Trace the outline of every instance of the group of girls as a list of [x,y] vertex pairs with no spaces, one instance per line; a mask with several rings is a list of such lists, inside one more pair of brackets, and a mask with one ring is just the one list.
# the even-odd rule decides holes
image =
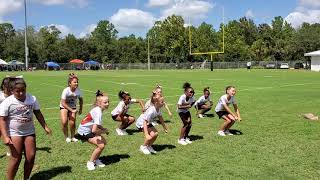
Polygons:
[[[3,101],[0,106],[0,128],[4,143],[8,146],[11,154],[8,166],[7,178],[13,180],[18,169],[23,152],[25,156],[24,175],[24,179],[28,179],[30,175],[34,162],[36,151],[36,145],[34,125],[32,119],[33,113],[47,134],[51,134],[51,130],[47,125],[42,114],[36,97],[26,93],[26,84],[22,77],[9,77],[4,79],[1,86],[0,101]],[[79,140],[86,141],[96,146],[87,164],[88,170],[93,170],[97,167],[105,167],[99,158],[106,144],[106,140],[102,135],[110,133],[102,124],[102,112],[106,110],[109,106],[109,99],[107,95],[99,90],[96,92],[96,96],[93,107],[85,117],[81,121],[76,135],[75,132],[76,114],[82,114],[83,100],[81,91],[79,88],[79,79],[75,74],[71,73],[68,78],[68,87],[64,89],[61,96],[60,107],[61,126],[66,143],[75,142]],[[120,91],[118,94],[120,101],[111,114],[113,120],[120,122],[116,132],[119,136],[127,135],[126,128],[135,122],[135,117],[128,114],[128,110],[131,104],[136,103],[140,105],[142,113],[136,121],[136,126],[138,130],[143,132],[144,140],[140,147],[140,151],[145,154],[157,153],[152,146],[158,136],[158,130],[154,127],[157,121],[161,123],[165,132],[168,133],[168,128],[164,122],[161,110],[164,106],[171,118],[172,114],[162,94],[162,90],[161,86],[157,85],[148,101],[144,104],[142,100],[138,99],[133,99],[128,92]],[[182,145],[192,144],[189,134],[192,126],[192,121],[190,109],[194,104],[198,118],[203,118],[207,112],[211,109],[213,104],[211,100],[209,87],[204,88],[203,95],[196,101],[194,96],[195,92],[190,83],[186,82],[183,86],[184,92],[180,97],[177,103],[177,110],[182,122],[178,143]],[[217,134],[221,136],[232,135],[229,130],[236,120],[241,120],[240,113],[235,98],[236,90],[234,86],[228,86],[226,89],[226,94],[220,97],[215,109],[217,115],[224,120]],[[234,107],[234,112],[228,107],[231,103]],[[79,100],[79,109],[77,109],[77,100]],[[70,128],[70,135],[69,137],[68,124]]]

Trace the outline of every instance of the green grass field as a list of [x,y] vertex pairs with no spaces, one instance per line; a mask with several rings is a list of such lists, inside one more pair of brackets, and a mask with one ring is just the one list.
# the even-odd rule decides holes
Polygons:
[[[77,120],[77,127],[82,117],[89,111],[94,99],[94,93],[98,88],[109,94],[110,102],[110,107],[104,114],[104,125],[112,132],[106,137],[108,143],[102,155],[107,164],[105,168],[98,168],[94,171],[87,171],[86,164],[94,147],[87,143],[65,143],[62,131],[60,130],[59,103],[62,90],[67,86],[67,71],[55,72],[22,72],[28,85],[27,91],[38,98],[47,123],[53,131],[53,136],[47,137],[37,121],[37,154],[32,179],[151,179],[280,179],[318,179],[320,175],[320,157],[319,153],[320,143],[320,122],[303,120],[301,114],[309,112],[320,114],[319,78],[320,74],[308,71],[282,70],[254,70],[250,72],[243,70],[187,71],[86,71],[76,72],[80,79],[80,87],[84,96],[84,112]],[[110,113],[119,101],[117,95],[118,91],[122,89],[129,91],[133,98],[147,99],[156,83],[160,83],[163,87],[163,93],[170,108],[174,115],[171,120],[164,110],[164,117],[169,128],[169,133],[165,134],[161,126],[157,126],[159,136],[155,143],[155,149],[159,151],[157,155],[144,155],[139,151],[139,147],[143,142],[143,134],[135,131],[135,126],[130,126],[128,132],[133,133],[128,136],[117,136],[115,130],[118,124],[111,119]],[[182,85],[185,81],[190,82],[196,91],[195,97],[201,97],[204,86],[210,86],[213,93],[211,97],[215,105],[220,96],[224,94],[224,88],[228,85],[235,85],[237,89],[236,98],[238,102],[243,121],[234,125],[232,129],[237,130],[243,134],[235,136],[221,137],[215,135],[222,121],[215,117],[198,119],[192,107],[193,126],[190,133],[194,140],[193,144],[182,146],[177,143],[181,122],[179,117],[175,110],[178,99],[183,92]],[[0,149],[0,160],[1,178],[5,175],[7,163],[6,149],[2,143]],[[132,105],[130,113],[137,118],[140,114],[140,105]],[[21,179],[23,174],[23,159],[16,178]],[[1,73],[1,77],[12,73]]]

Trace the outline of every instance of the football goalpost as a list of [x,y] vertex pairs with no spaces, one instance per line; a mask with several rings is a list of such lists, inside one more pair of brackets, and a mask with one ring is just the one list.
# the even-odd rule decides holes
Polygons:
[[192,39],[191,26],[189,22],[189,54],[192,55],[210,55],[211,69],[212,72],[213,70],[213,55],[218,54],[224,54],[225,46],[225,38],[224,21],[224,9],[222,6],[222,46],[220,50],[221,51],[217,51],[201,52],[193,52],[192,49]]

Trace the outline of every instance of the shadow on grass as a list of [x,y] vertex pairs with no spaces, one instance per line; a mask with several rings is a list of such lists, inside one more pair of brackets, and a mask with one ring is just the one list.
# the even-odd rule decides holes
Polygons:
[[195,135],[190,135],[189,137],[191,141],[195,141],[198,140],[203,139],[203,136]]
[[211,118],[216,116],[213,114],[205,114],[204,113],[205,117],[208,117]]
[[172,123],[172,121],[168,120],[164,120],[165,123]]
[[137,129],[126,129],[126,132],[130,135],[134,135],[132,134],[137,133],[142,132]]
[[3,155],[1,155],[0,158],[1,159],[7,155],[5,154]]
[[242,135],[243,133],[239,130],[233,129],[228,130],[233,134],[236,135]]
[[175,145],[167,144],[156,144],[151,146],[157,151],[161,151],[165,149],[173,149],[177,147]]
[[99,158],[102,162],[103,163],[106,165],[108,165],[116,163],[120,161],[122,160],[120,159],[125,159],[131,157],[127,154],[115,154],[113,155],[107,156],[103,156]]
[[38,173],[33,174],[33,177],[32,175],[31,180],[40,180],[38,179],[44,180],[51,179],[56,176],[60,174],[68,172],[69,173],[71,173],[71,166],[60,166],[62,167],[57,167],[47,170],[38,172]]
[[47,153],[51,153],[51,148],[49,147],[44,147],[38,148],[37,146],[36,151],[46,151]]

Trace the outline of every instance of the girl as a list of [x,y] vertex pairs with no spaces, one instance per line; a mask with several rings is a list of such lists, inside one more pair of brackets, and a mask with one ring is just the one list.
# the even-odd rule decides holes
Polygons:
[[96,147],[92,154],[90,159],[87,163],[87,169],[89,170],[93,170],[95,169],[95,165],[99,167],[104,167],[105,165],[99,159],[100,155],[102,152],[106,144],[106,141],[102,134],[108,134],[108,130],[102,126],[102,112],[108,108],[109,104],[109,100],[108,96],[104,94],[99,90],[96,93],[96,100],[94,104],[95,107],[93,108],[81,122],[78,129],[78,133],[79,134],[75,135],[79,137],[79,139],[87,141],[92,144],[96,146]]
[[120,127],[116,129],[117,134],[120,135],[127,135],[127,133],[125,129],[129,126],[135,121],[135,117],[131,116],[132,115],[127,114],[129,107],[132,103],[139,103],[143,113],[144,111],[144,105],[142,101],[143,100],[135,99],[131,99],[131,97],[129,93],[124,91],[119,91],[118,95],[120,99],[120,101],[115,109],[111,112],[112,118],[115,121],[119,121],[122,123],[118,126]]
[[156,153],[156,152],[152,147],[152,145],[155,141],[157,139],[158,133],[154,126],[153,127],[152,122],[156,121],[156,119],[159,119],[166,133],[167,133],[167,128],[165,124],[160,110],[164,105],[165,104],[164,99],[161,95],[154,93],[153,94],[151,98],[151,103],[154,105],[150,106],[142,115],[141,114],[137,121],[136,126],[144,132],[145,137],[144,144],[140,146],[140,151],[146,154]]
[[[154,93],[162,96],[162,88],[161,86],[157,84],[156,87],[153,92]],[[145,104],[145,111],[152,105],[151,100],[150,98]],[[172,118],[172,114],[167,104],[164,102],[164,107],[165,107],[167,111],[169,116]]]
[[[219,118],[219,119],[223,118],[224,119],[224,123],[221,126],[217,134],[220,136],[233,135],[229,130],[231,127],[235,122],[235,120],[241,121],[240,113],[238,108],[237,103],[234,97],[236,93],[236,90],[234,86],[227,86],[226,89],[226,94],[220,97],[220,98],[215,108],[215,111]],[[236,113],[233,113],[228,106],[231,104],[233,104],[234,108],[234,109]]]
[[34,163],[36,151],[35,129],[33,121],[33,113],[47,134],[51,134],[50,128],[48,127],[40,110],[39,104],[36,97],[26,93],[26,85],[25,81],[21,78],[15,80],[13,87],[12,95],[8,97],[1,103],[0,108],[0,125],[4,144],[8,145],[10,149],[11,153],[10,159],[8,164],[7,179],[14,179],[20,163],[23,152],[25,157],[24,170],[24,179],[28,179],[32,170]]
[[[65,137],[66,143],[75,142],[79,141],[75,138],[74,137],[75,131],[75,127],[77,108],[76,110],[77,99],[79,99],[79,103],[80,107],[78,112],[79,116],[82,113],[83,103],[82,93],[78,87],[78,78],[74,73],[70,73],[72,74],[69,74],[68,85],[69,87],[65,88],[62,93],[61,97],[60,106],[60,112],[62,128]],[[68,136],[68,123],[69,121],[70,131],[71,137]]]
[[[5,77],[2,81],[0,89],[1,89],[0,94],[0,104],[9,96],[12,94],[12,87],[11,87],[16,78],[14,77],[12,77],[8,76],[10,77]],[[9,152],[7,152],[6,155],[9,156],[12,154]],[[1,130],[0,132],[0,138],[1,136]]]
[[178,112],[183,124],[183,126],[181,129],[180,134],[180,138],[178,139],[178,143],[182,145],[185,145],[190,144],[193,142],[188,138],[192,123],[191,119],[191,115],[189,111],[189,110],[195,102],[195,100],[193,97],[194,93],[194,89],[192,88],[190,83],[186,82],[183,86],[184,90],[184,94],[180,96],[179,100],[177,104]]
[[204,95],[199,98],[195,103],[195,107],[197,112],[198,117],[200,118],[204,118],[203,115],[210,110],[211,110],[213,104],[210,97],[211,91],[210,93],[209,87],[205,87],[203,91]]

